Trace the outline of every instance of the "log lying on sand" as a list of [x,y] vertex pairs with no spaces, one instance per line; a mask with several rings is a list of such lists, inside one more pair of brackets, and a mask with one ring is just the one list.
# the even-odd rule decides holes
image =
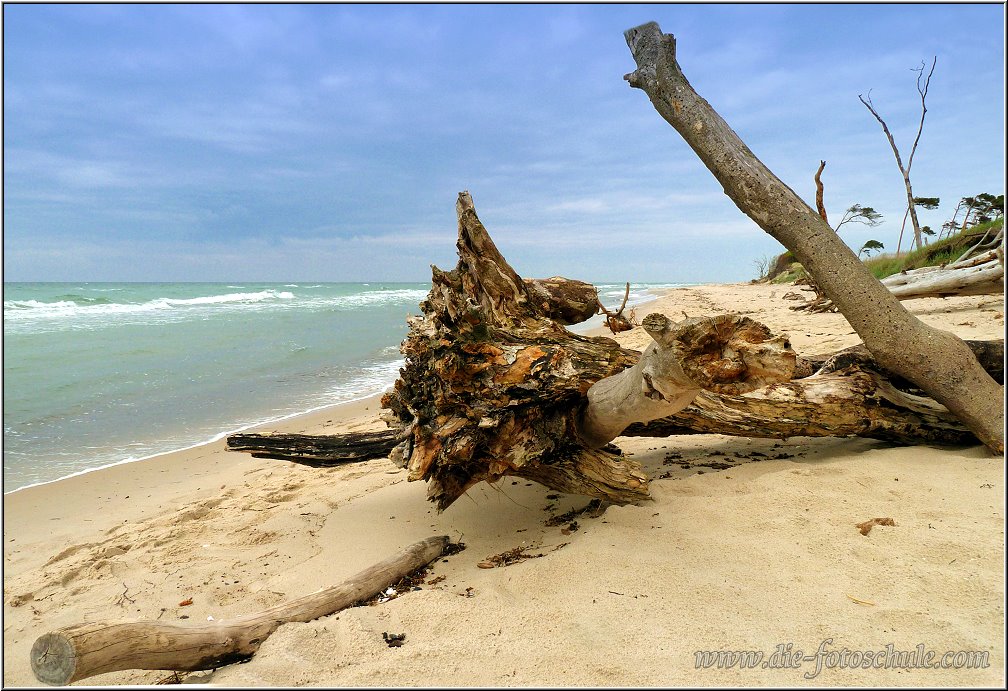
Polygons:
[[[633,421],[618,436],[664,437],[673,435],[705,433],[783,439],[795,436],[858,436],[909,444],[922,443],[976,444],[978,440],[950,413],[900,377],[882,371],[862,344],[834,353],[796,358],[795,377],[786,386],[774,385],[740,396],[701,392],[682,411],[644,423]],[[234,435],[228,439],[228,450],[251,451],[253,456],[288,460],[312,466],[325,466],[388,457],[402,438],[392,431],[323,436],[285,434],[279,435]],[[1004,340],[964,340],[986,371],[999,383],[1004,383]],[[402,454],[392,458],[398,465],[403,466]],[[633,380],[643,382],[643,375],[634,375]],[[644,320],[653,324],[653,314]]]
[[336,435],[269,434],[234,434],[226,438],[226,450],[248,452],[254,457],[287,460],[314,467],[323,467],[363,461],[388,456],[392,449],[404,439],[400,432],[391,429],[377,432],[351,433]]
[[448,536],[436,536],[414,543],[405,550],[360,572],[343,583],[287,603],[277,605],[262,612],[224,621],[186,624],[155,621],[94,622],[75,625],[42,635],[35,642],[30,653],[32,670],[39,681],[54,685],[64,685],[99,674],[127,669],[191,671],[212,669],[248,658],[256,652],[264,640],[285,622],[305,622],[334,613],[384,591],[387,587],[442,555],[449,542]]
[[896,296],[901,300],[928,297],[941,297],[975,295],[1004,294],[1004,268],[1003,249],[987,252],[974,258],[940,267],[925,267],[892,275],[880,281]]
[[[797,369],[814,368],[815,373],[783,384],[775,384],[740,397],[701,393],[685,408],[674,415],[645,424],[631,424],[622,434],[626,436],[664,437],[676,434],[711,433],[739,436],[785,439],[794,436],[858,436],[909,444],[920,443],[974,444],[980,441],[946,408],[925,395],[909,382],[882,370],[862,344],[833,354],[798,358]],[[987,372],[1000,384],[1004,381],[1004,340],[966,340],[966,344]]]
[[[604,445],[630,422],[667,415],[681,408],[701,389],[744,391],[791,378],[795,356],[786,342],[743,316],[722,316],[674,325],[660,317],[647,329],[660,340],[641,356],[604,337],[587,338],[568,331],[539,306],[528,286],[501,255],[478,218],[468,193],[462,192],[457,200],[459,264],[449,273],[432,266],[432,290],[420,306],[424,316],[409,320],[410,332],[400,348],[407,359],[393,390],[382,397],[388,423],[411,434],[396,451],[409,471],[409,480],[427,480],[429,497],[442,511],[478,481],[494,482],[507,475],[532,479],[560,491],[593,495],[615,503],[635,502],[648,496],[647,478],[638,465]],[[602,392],[607,389],[637,391],[630,405]],[[749,362],[759,362],[760,378],[752,378]]]
[[793,436],[836,437],[854,436],[886,440],[907,444],[922,443],[975,444],[979,441],[943,406],[929,398],[900,391],[881,375],[872,372],[852,371],[810,377],[770,386],[743,396],[725,396],[701,392],[686,408],[671,416],[645,424],[633,424],[623,431],[622,436],[664,437],[676,434],[705,433],[752,437],[785,439]]

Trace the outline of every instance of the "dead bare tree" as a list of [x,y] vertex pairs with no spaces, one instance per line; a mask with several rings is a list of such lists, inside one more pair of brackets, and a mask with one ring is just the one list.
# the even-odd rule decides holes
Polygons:
[[907,197],[907,210],[914,228],[915,248],[923,247],[921,228],[917,217],[910,179],[910,173],[914,155],[920,139],[927,110],[925,101],[930,79],[934,71],[936,63],[936,55],[930,70],[922,86],[921,82],[926,64],[922,62],[921,67],[914,70],[918,73],[917,80],[917,89],[920,97],[922,112],[918,130],[905,168],[903,165],[899,151],[892,135],[887,125],[873,106],[869,92],[867,98],[859,94],[859,99],[879,122],[891,146],[899,168],[904,180]]
[[[824,220],[760,161],[710,105],[692,89],[676,60],[676,43],[673,35],[662,33],[658,23],[651,22],[624,32],[638,69],[625,76],[632,87],[643,89],[660,115],[674,127],[713,174],[734,203],[767,232],[790,250],[852,325],[880,366],[909,380],[949,409],[995,453],[1004,452],[1003,387],[989,376],[966,345],[953,334],[924,324],[901,305],[898,299],[876,279]],[[907,175],[908,204],[914,204]]]
[[630,319],[622,314],[628,300],[631,283],[627,282],[625,292],[622,303],[618,309],[614,311],[609,310],[603,305],[596,292],[596,300],[599,314],[604,314],[606,325],[613,334],[633,329],[633,325]]

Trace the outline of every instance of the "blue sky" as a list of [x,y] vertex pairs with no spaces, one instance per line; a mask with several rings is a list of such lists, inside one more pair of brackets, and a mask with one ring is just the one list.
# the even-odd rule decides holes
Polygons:
[[921,213],[922,222],[938,228],[963,195],[1004,192],[1004,7],[1000,5],[99,5],[5,5],[4,10],[4,280],[244,280],[428,280],[430,264],[454,267],[455,194],[470,189],[481,218],[512,265],[525,277],[559,275],[597,281],[734,282],[754,277],[754,259],[783,249],[738,210],[680,137],[622,77],[635,67],[621,32],[651,19],[677,37],[679,62],[690,81],[771,170],[812,204],[818,160],[825,159],[825,200],[833,223],[853,202],[873,206],[885,216],[880,228],[846,225],[840,234],[855,249],[872,237],[894,250],[906,200],[901,177],[880,126],[857,99],[868,90],[906,158],[921,115],[913,68],[938,55],[927,102],[928,115],[911,174],[916,196],[941,196],[939,211]]

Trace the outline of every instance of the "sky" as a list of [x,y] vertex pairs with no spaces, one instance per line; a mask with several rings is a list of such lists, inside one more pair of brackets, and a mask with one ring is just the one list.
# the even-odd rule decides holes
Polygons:
[[824,159],[825,204],[833,223],[855,202],[884,214],[879,228],[846,224],[839,233],[856,252],[868,238],[895,250],[906,202],[902,177],[880,126],[857,98],[869,92],[906,160],[922,113],[914,69],[938,56],[927,99],[927,116],[911,172],[915,195],[941,197],[938,211],[921,211],[921,223],[940,228],[962,196],[1005,191],[1004,5],[9,5],[3,6],[3,280],[9,281],[427,281],[431,266],[455,267],[456,193],[469,189],[481,219],[512,266],[524,277],[564,276],[598,282],[733,282],[756,277],[756,260],[784,250],[738,209],[684,141],[622,77],[635,68],[622,31],[653,19],[677,39],[678,62],[692,85],[775,174],[814,206],[814,173]]

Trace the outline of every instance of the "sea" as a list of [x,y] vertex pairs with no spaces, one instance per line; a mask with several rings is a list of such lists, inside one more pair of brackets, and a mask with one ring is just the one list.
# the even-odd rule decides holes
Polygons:
[[[419,304],[428,294],[430,283],[3,283],[3,489],[4,493],[102,468],[208,443],[247,428],[381,393],[393,384],[404,361],[398,347],[407,334],[406,317],[420,314]],[[654,297],[652,290],[684,284],[632,284],[629,305],[643,304]],[[597,284],[602,302],[612,310],[623,300],[624,284]],[[571,330],[582,332],[601,321],[599,316]]]

